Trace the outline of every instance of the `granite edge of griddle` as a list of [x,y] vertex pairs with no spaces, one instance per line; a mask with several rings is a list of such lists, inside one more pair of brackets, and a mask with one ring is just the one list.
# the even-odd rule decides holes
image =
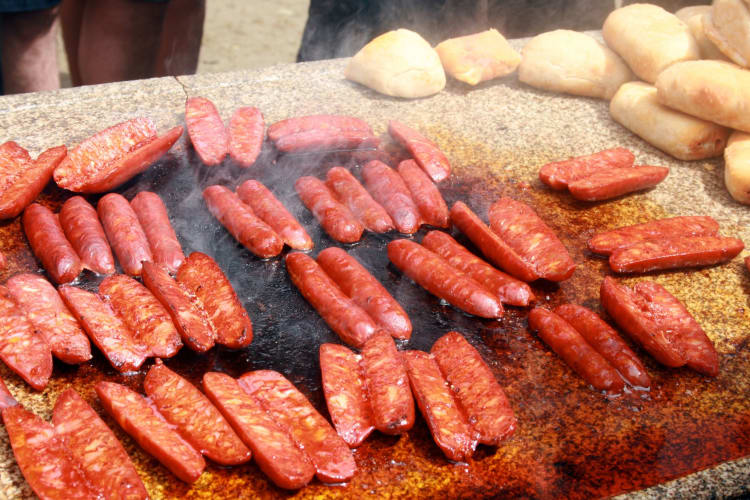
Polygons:
[[[444,91],[430,98],[407,100],[383,96],[343,78],[344,59],[310,63],[280,65],[257,70],[116,83],[33,94],[0,97],[0,141],[14,139],[35,153],[61,143],[73,144],[99,130],[133,116],[151,115],[160,131],[183,122],[185,96],[202,95],[213,100],[226,121],[234,108],[251,104],[263,109],[268,124],[285,117],[319,113],[339,113],[365,116],[379,135],[385,133],[388,119],[395,117],[420,129],[438,142],[450,158],[470,158],[499,178],[528,182],[536,189],[536,168],[542,162],[595,151],[621,145],[638,151],[638,162],[669,165],[673,173],[657,188],[639,196],[662,206],[669,215],[688,214],[696,198],[701,200],[703,212],[716,217],[727,231],[750,241],[750,217],[747,210],[729,198],[721,178],[721,159],[685,163],[672,159],[630,134],[623,142],[623,131],[609,119],[606,102],[549,93],[522,86],[514,75],[472,88],[451,80]],[[618,498],[708,497],[736,495],[749,492],[750,460],[746,457]],[[51,404],[39,393],[27,399],[30,409],[48,418]],[[527,113],[542,109],[544,118],[526,122]],[[531,125],[536,141],[525,141]]]

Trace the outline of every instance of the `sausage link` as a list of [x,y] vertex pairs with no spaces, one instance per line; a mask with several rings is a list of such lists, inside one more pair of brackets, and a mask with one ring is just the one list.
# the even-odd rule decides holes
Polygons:
[[147,261],[152,262],[153,258],[147,238],[137,216],[128,202],[122,195],[115,193],[109,193],[100,199],[97,206],[97,211],[106,235],[123,270],[127,274],[134,276],[140,275],[142,270],[142,262]]
[[88,338],[71,312],[65,305],[56,289],[43,277],[33,274],[17,274],[8,280],[6,285],[16,303],[25,314],[38,332],[45,338],[51,349],[53,355],[65,363],[74,364],[86,362],[92,357],[90,345]]
[[416,232],[423,221],[418,208],[415,203],[408,188],[399,174],[384,163],[375,160],[366,164],[361,173],[365,187],[372,196],[390,215],[398,231],[407,234],[412,234]]
[[157,193],[141,191],[129,202],[143,229],[149,244],[155,263],[167,268],[171,273],[175,273],[185,258],[179,241],[169,219],[166,207]]
[[27,318],[15,302],[11,293],[5,286],[0,286],[0,359],[13,371],[36,390],[44,390],[52,373],[52,356],[50,348],[43,335],[36,331],[33,325]]
[[24,169],[7,189],[0,191],[0,219],[7,219],[16,217],[30,204],[35,200],[49,182],[55,169],[65,157],[67,153],[65,145],[45,150],[29,167]]
[[394,229],[394,223],[387,211],[377,202],[348,170],[342,167],[333,167],[326,174],[326,183],[329,189],[334,192],[336,196],[352,213],[366,229],[378,233],[384,233]]
[[264,138],[264,133],[265,125],[264,118],[260,110],[255,107],[240,107],[234,113],[231,118],[228,133],[229,138],[228,151],[231,158],[240,165],[244,167],[249,167],[253,165],[257,159],[261,151]]
[[351,450],[325,419],[317,411],[302,393],[280,373],[268,370],[260,370],[243,374],[239,379],[240,386],[252,397],[256,398],[276,422],[290,434],[295,442],[310,458],[315,468],[318,479],[326,483],[337,483],[346,481],[352,478],[357,468]]
[[215,261],[207,255],[199,252],[193,252],[178,269],[177,282],[192,295],[196,298],[207,315],[215,333],[217,343],[235,349],[246,347],[252,342],[253,336],[252,323],[229,280]]
[[339,131],[346,130],[372,133],[370,126],[364,121],[355,117],[343,115],[308,115],[310,116],[294,117],[276,122],[268,127],[268,137],[274,142],[278,141],[281,137],[302,132],[313,130],[324,130]]
[[476,433],[458,407],[433,355],[419,351],[404,351],[402,354],[412,390],[424,419],[427,423],[436,444],[451,461],[464,461],[471,457],[477,445]]
[[329,236],[335,240],[344,243],[353,243],[360,240],[364,228],[350,211],[338,201],[328,187],[316,177],[304,176],[298,179],[295,184],[295,189],[304,205],[310,210]]
[[443,258],[452,266],[478,282],[498,297],[502,303],[518,306],[526,306],[535,299],[532,290],[527,284],[508,275],[498,270],[470,252],[449,235],[440,231],[429,231],[422,240],[423,246]]
[[414,160],[407,160],[399,163],[397,170],[411,193],[413,199],[425,223],[432,226],[445,228],[449,227],[449,211],[445,202],[440,192],[437,187],[417,164]]
[[489,210],[490,227],[496,233],[523,259],[536,269],[538,275],[542,278],[554,281],[562,281],[569,278],[573,273],[576,266],[566,249],[551,229],[535,212],[532,208],[524,203],[505,197],[494,203]]
[[143,396],[122,385],[110,382],[102,381],[95,384],[95,389],[105,410],[145,451],[154,457],[181,480],[188,483],[194,483],[204,470],[206,464],[201,454],[179,435]]
[[129,500],[148,499],[148,494],[133,464],[121,443],[107,425],[83,398],[73,389],[66,389],[58,398],[53,411],[53,423],[55,431],[78,464],[80,464],[87,480],[107,498]]
[[274,142],[277,149],[285,153],[301,153],[361,149],[373,149],[379,147],[380,139],[368,132],[347,130],[331,130],[315,129],[282,136]]
[[289,253],[286,258],[286,266],[291,280],[305,298],[316,310],[329,326],[344,342],[358,348],[376,332],[377,326],[370,316],[343,293],[339,287],[311,257],[301,253]]
[[390,135],[399,143],[408,150],[422,169],[429,175],[433,182],[438,183],[450,176],[451,168],[449,161],[435,143],[431,141],[415,130],[395,120],[390,120],[388,130]]
[[407,431],[412,428],[415,418],[414,402],[409,385],[409,380],[401,357],[392,338],[384,332],[380,332],[369,339],[362,348],[362,357],[361,364],[363,368],[365,383],[371,406],[374,425],[376,429],[386,434],[396,435]]
[[600,171],[607,171],[614,168],[624,168],[631,167],[635,160],[634,154],[626,148],[619,147],[601,151],[590,155],[581,156],[546,164],[540,169],[539,176],[540,180],[551,188],[558,190],[565,190],[569,184],[577,180],[582,179]]
[[336,344],[321,344],[319,351],[319,357],[323,390],[328,410],[337,433],[352,448],[359,446],[374,430],[373,419],[360,366],[361,357],[344,346]]
[[309,235],[296,219],[273,194],[273,193],[257,180],[247,180],[237,188],[237,194],[242,202],[249,206],[254,213],[264,222],[270,226],[283,240],[290,247],[297,250],[309,250],[313,248],[313,242]]
[[642,388],[649,388],[651,382],[644,366],[636,355],[622,339],[616,331],[605,322],[594,312],[584,307],[573,304],[566,304],[556,307],[553,312],[562,318],[569,324],[584,338],[587,343],[613,366],[628,383],[635,387]]
[[449,332],[436,341],[431,349],[431,353],[434,357],[444,377],[448,383],[459,405],[473,427],[478,432],[480,444],[497,445],[515,432],[516,418],[507,397],[492,372],[476,349],[458,332]]
[[188,134],[195,150],[203,163],[210,166],[217,165],[222,162],[228,151],[229,137],[222,120],[214,104],[208,99],[201,97],[194,97],[186,100],[185,113],[185,118]]
[[584,178],[569,183],[568,188],[574,198],[585,201],[597,201],[606,200],[637,191],[653,187],[665,179],[669,172],[668,167],[650,166],[634,166],[634,167],[610,169],[596,172]]
[[406,239],[391,241],[387,246],[388,259],[406,275],[428,291],[467,313],[486,318],[500,318],[503,314],[503,307],[499,300],[488,290],[471,278],[451,266],[439,256],[416,243]]
[[99,293],[123,322],[133,336],[134,341],[145,349],[148,357],[168,358],[175,355],[183,345],[181,337],[174,324],[168,311],[145,286],[129,276],[118,274],[106,278],[99,284]]
[[315,476],[315,469],[304,452],[297,447],[288,432],[282,429],[280,423],[267,413],[260,403],[245,392],[237,381],[226,374],[215,372],[206,372],[203,377],[203,386],[207,395],[230,423],[243,441],[251,450],[255,461],[259,468],[279,487],[290,490],[302,488]]
[[360,307],[369,314],[379,327],[394,337],[406,340],[411,337],[412,327],[409,317],[398,303],[376,278],[353,257],[343,250],[337,247],[330,247],[320,252],[316,261],[325,272],[340,288],[347,295]]
[[74,280],[80,273],[82,269],[82,264],[79,257],[67,239],[56,215],[47,208],[36,203],[32,203],[24,210],[22,222],[25,233],[34,254],[41,262],[44,268],[53,280],[58,284],[67,283]]
[[651,241],[644,241],[615,250],[609,257],[609,264],[612,270],[619,273],[646,272],[657,270],[714,265],[727,262],[739,254],[744,248],[744,244],[740,239],[717,236],[684,236]]
[[111,274],[115,272],[115,266],[113,254],[96,211],[82,196],[75,196],[70,198],[63,204],[59,213],[59,221],[66,237],[80,258],[83,266],[99,274]]
[[206,188],[203,192],[204,199],[210,212],[227,230],[234,238],[254,254],[261,258],[268,258],[276,256],[282,251],[284,243],[271,227],[257,217],[248,206],[241,202],[237,195],[225,187],[217,185],[213,185]]

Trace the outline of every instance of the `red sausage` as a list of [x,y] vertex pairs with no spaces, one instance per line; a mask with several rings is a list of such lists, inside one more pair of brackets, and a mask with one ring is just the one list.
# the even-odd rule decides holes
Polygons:
[[155,365],[150,368],[143,382],[144,391],[156,408],[168,422],[175,426],[178,433],[197,450],[213,461],[223,465],[235,465],[250,461],[251,454],[223,416],[204,394],[189,382],[165,366],[158,358]]
[[123,196],[116,193],[109,193],[100,199],[97,206],[97,211],[108,239],[125,273],[134,276],[140,275],[143,261],[154,261],[147,238],[137,216],[128,202]]
[[46,279],[34,274],[17,274],[8,280],[6,284],[16,303],[37,330],[46,340],[50,347],[53,355],[65,363],[76,364],[88,361],[92,356],[88,338],[73,315],[65,305],[57,291]]
[[257,159],[261,151],[264,138],[265,121],[261,112],[257,107],[240,107],[235,111],[230,120],[228,133],[229,139],[228,151],[232,159],[243,167],[249,167],[253,165]]
[[596,389],[610,393],[620,392],[624,386],[622,379],[614,368],[608,363],[606,359],[590,346],[577,330],[567,323],[563,318],[552,312],[541,308],[535,308],[529,314],[528,319],[530,328],[536,331],[541,339],[577,373]]
[[295,189],[304,205],[310,210],[326,232],[335,240],[344,243],[353,243],[360,240],[364,228],[350,211],[346,207],[336,200],[333,194],[327,186],[317,178],[309,176],[299,177],[295,184]]
[[203,386],[207,395],[230,423],[243,441],[251,450],[255,461],[259,468],[279,487],[292,490],[305,486],[315,476],[315,469],[304,452],[298,448],[288,433],[282,429],[278,421],[268,414],[258,401],[246,393],[235,379],[225,374],[216,372],[206,372],[203,377]]
[[229,136],[225,128],[222,120],[214,104],[208,99],[201,97],[194,97],[186,100],[185,118],[188,134],[195,150],[203,163],[210,166],[217,165],[222,162],[228,151]]
[[149,357],[169,358],[175,355],[183,345],[180,335],[175,326],[168,311],[145,286],[129,276],[119,274],[108,277],[99,284],[99,293],[114,311],[133,335],[134,341],[145,349]]
[[416,243],[406,239],[391,241],[387,246],[388,259],[406,275],[428,291],[467,313],[486,318],[500,318],[503,314],[503,307],[499,300],[488,290],[471,278],[451,266],[439,256]]
[[635,160],[634,154],[626,148],[619,147],[602,151],[589,155],[581,156],[561,161],[548,163],[540,169],[539,176],[541,181],[556,190],[565,190],[570,183],[589,176],[599,171],[607,171],[614,168],[624,168],[631,167]]
[[373,149],[379,147],[380,139],[368,132],[347,130],[335,130],[315,129],[282,136],[274,142],[278,150],[285,153],[300,153],[358,149]]
[[399,174],[383,163],[375,160],[366,164],[361,173],[365,187],[376,201],[381,204],[391,217],[398,231],[407,234],[412,234],[416,232],[423,221],[419,211],[408,188]]
[[73,389],[66,389],[58,398],[53,411],[53,423],[55,431],[74,458],[81,466],[88,481],[107,498],[135,499],[148,499],[148,494],[133,464],[121,443],[106,424],[84,399]]
[[10,291],[5,286],[0,286],[0,359],[13,371],[36,390],[43,390],[46,386],[52,371],[52,356],[50,348],[43,335],[37,332],[32,324],[16,304]]
[[499,200],[492,205],[489,210],[490,227],[496,233],[523,259],[536,269],[538,275],[542,278],[554,281],[562,281],[569,278],[573,273],[576,267],[567,250],[546,223],[537,215],[533,209],[524,203],[516,201],[506,197]]
[[650,387],[650,379],[644,366],[636,355],[621,338],[617,332],[592,311],[584,307],[573,304],[564,304],[554,309],[554,313],[561,317],[569,324],[585,339],[587,343],[612,365],[628,383],[635,387],[644,388]]
[[398,164],[398,171],[411,193],[413,199],[416,204],[423,219],[426,224],[433,226],[445,228],[449,227],[449,211],[445,202],[440,192],[437,187],[417,164],[414,160],[406,160]]
[[392,338],[384,332],[380,332],[369,339],[362,348],[362,358],[361,363],[364,373],[365,383],[371,406],[373,420],[375,428],[384,433],[394,435],[400,434],[412,428],[415,418],[414,402],[409,386],[409,380],[401,357]]
[[176,234],[169,220],[166,207],[160,197],[156,193],[141,191],[129,202],[143,229],[149,244],[155,263],[167,268],[171,273],[175,273],[184,260],[184,255]]
[[2,410],[3,420],[16,461],[25,479],[33,491],[41,500],[78,499],[94,499],[101,498],[99,494],[88,481],[81,470],[79,465],[74,461],[60,436],[56,432],[52,425],[20,406],[11,406]]
[[520,255],[496,234],[466,205],[458,200],[451,209],[450,214],[452,223],[473,242],[494,265],[520,280],[530,282],[540,278],[535,268],[523,260]]
[[291,280],[305,298],[316,310],[329,326],[344,342],[358,348],[376,332],[377,326],[370,316],[350,299],[312,258],[302,253],[289,253],[286,258],[286,266]]
[[430,430],[436,444],[451,461],[464,461],[471,457],[476,447],[477,441],[476,433],[458,407],[433,355],[419,351],[404,351],[402,354],[410,382],[411,387],[421,412]]
[[206,464],[201,454],[182,438],[153,407],[143,396],[122,385],[110,382],[102,381],[96,384],[95,388],[104,408],[133,439],[147,452],[153,456],[181,480],[190,483],[195,482],[204,470]]
[[7,219],[16,217],[31,203],[35,200],[50,180],[54,170],[66,156],[67,150],[65,146],[59,146],[43,151],[33,163],[23,170],[8,188],[0,192],[0,219]]
[[373,420],[363,378],[359,364],[361,357],[344,346],[335,344],[321,344],[319,351],[319,357],[323,390],[330,416],[338,435],[352,448],[359,446],[374,430]]
[[261,370],[243,374],[239,379],[240,386],[252,397],[256,398],[276,422],[289,433],[300,448],[304,450],[314,465],[318,479],[326,483],[344,482],[352,478],[357,468],[351,450],[330,425],[317,411],[302,393],[298,390],[280,373],[268,370]]
[[14,141],[8,141],[0,145],[0,193],[11,187],[15,181],[26,169],[30,168],[33,162],[27,150]]
[[236,349],[246,347],[252,342],[253,336],[252,322],[234,290],[229,280],[215,261],[207,255],[199,252],[193,252],[185,261],[178,271],[177,276],[178,283],[199,301],[207,315],[214,330],[217,343]]
[[248,206],[241,202],[237,195],[225,187],[217,185],[213,185],[206,188],[203,192],[203,196],[210,212],[229,232],[234,238],[254,254],[261,258],[268,258],[276,256],[282,251],[284,242],[268,225],[257,217]]
[[70,198],[63,204],[59,214],[59,221],[66,237],[80,258],[84,267],[98,274],[111,274],[115,272],[115,266],[113,254],[96,211],[82,196],[75,196]]
[[120,372],[130,372],[138,370],[146,358],[148,353],[144,347],[136,343],[131,332],[114,312],[108,304],[95,294],[82,289],[67,285],[63,285],[58,289],[62,298],[91,339],[105,356],[114,368]]
[[438,147],[431,141],[415,130],[397,121],[393,120],[389,122],[389,134],[398,142],[409,151],[419,165],[430,177],[433,181],[437,183],[449,177],[451,171],[451,167],[449,161]]
[[0,412],[4,409],[9,407],[18,405],[18,403],[12,395],[8,389],[4,381],[0,378]]
[[394,229],[393,221],[384,208],[372,198],[368,192],[348,170],[342,167],[334,167],[327,172],[326,179],[326,184],[330,190],[334,192],[336,196],[352,213],[366,229],[378,233],[384,233]]
[[320,252],[317,258],[318,263],[326,273],[341,289],[350,298],[360,307],[369,314],[379,327],[394,337],[407,340],[411,337],[412,326],[409,318],[405,311],[376,278],[353,257],[343,250],[337,247],[330,247]]
[[639,272],[647,272],[657,270],[713,265],[727,262],[739,254],[745,247],[740,239],[717,236],[686,236],[650,241],[643,241],[614,251],[609,258],[609,263],[612,270],[622,273]]
[[309,250],[313,248],[313,242],[309,235],[296,219],[273,194],[261,183],[255,180],[247,180],[237,188],[237,194],[242,202],[249,206],[253,212],[279,235],[287,245],[296,250]]
[[569,183],[568,188],[574,198],[585,201],[597,201],[611,199],[622,195],[652,187],[658,184],[668,175],[669,171],[668,167],[650,166],[634,166],[634,167],[610,169],[596,172],[584,178]]
[[679,367],[685,365],[687,361],[683,346],[676,341],[674,332],[671,328],[663,329],[657,324],[649,300],[638,292],[618,283],[611,277],[605,277],[600,288],[600,300],[605,310],[615,321],[632,339],[638,343],[658,361],[666,366],[673,367]]
[[25,233],[34,254],[41,262],[44,268],[53,280],[59,284],[71,282],[79,275],[82,269],[82,264],[79,257],[66,238],[58,219],[56,215],[47,208],[36,203],[32,203],[24,210],[22,222]]
[[644,241],[653,240],[661,240],[681,236],[718,236],[719,226],[716,220],[708,216],[683,216],[656,220],[645,223],[622,227],[595,235],[588,242],[588,246],[591,251],[600,254],[609,255],[615,250]]
[[373,133],[370,126],[362,120],[354,117],[342,115],[308,115],[310,116],[295,117],[279,121],[273,124],[268,127],[268,137],[274,142],[278,141],[281,137],[302,132],[313,130],[328,130],[339,131],[343,130],[365,132]]
[[166,270],[150,262],[145,262],[143,268],[143,274],[142,278],[145,285],[170,313],[174,324],[181,336],[184,343],[191,349],[197,352],[204,352],[214,347],[216,335],[206,312],[188,292],[169,275]]
[[516,306],[526,306],[535,299],[530,287],[525,283],[510,276],[496,269],[470,252],[449,235],[440,231],[429,231],[422,240],[422,245],[429,250],[437,254],[448,262],[452,266],[478,282],[498,297],[501,302]]
[[450,386],[459,405],[478,434],[479,442],[490,445],[498,445],[515,431],[516,419],[507,397],[492,372],[476,349],[458,332],[449,332],[436,341],[431,349],[431,353],[434,357],[444,377]]

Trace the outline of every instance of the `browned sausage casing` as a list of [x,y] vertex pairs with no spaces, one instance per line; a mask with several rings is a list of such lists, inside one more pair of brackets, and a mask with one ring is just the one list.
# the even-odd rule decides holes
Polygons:
[[591,175],[596,172],[610,169],[631,167],[635,160],[634,154],[626,148],[619,147],[602,151],[592,154],[546,164],[540,169],[539,176],[541,181],[556,190],[564,190],[573,182]]
[[82,269],[82,264],[78,255],[67,239],[56,215],[47,208],[36,203],[32,203],[24,210],[22,221],[24,230],[30,245],[34,253],[41,262],[45,270],[56,283],[61,284],[73,281],[80,273]]
[[111,274],[115,272],[115,266],[113,254],[96,211],[82,196],[75,196],[70,198],[63,204],[59,213],[59,221],[67,238],[81,259],[83,266],[99,274]]
[[184,255],[176,234],[170,222],[166,208],[158,194],[151,192],[141,191],[129,202],[139,220],[147,238],[155,263],[167,268],[171,273],[175,273],[184,260]]
[[632,245],[615,250],[609,257],[609,263],[612,270],[622,273],[647,272],[657,270],[714,265],[727,262],[739,254],[744,248],[744,244],[740,239],[717,236],[683,236],[656,240],[638,242]]
[[408,150],[433,181],[437,183],[449,177],[451,171],[451,167],[449,161],[435,143],[434,143],[415,130],[397,121],[393,120],[389,122],[389,134],[398,142]]
[[31,203],[35,200],[50,180],[54,170],[66,156],[67,150],[65,146],[59,146],[44,151],[29,167],[22,171],[9,187],[0,193],[0,219],[7,219],[16,217]]
[[413,199],[416,204],[423,219],[426,224],[433,226],[445,228],[449,227],[449,212],[446,204],[441,194],[436,185],[432,182],[428,176],[417,164],[414,160],[405,160],[398,164],[398,171],[411,193]]
[[335,240],[344,243],[353,243],[360,240],[364,228],[349,210],[337,200],[326,184],[314,177],[304,176],[298,179],[295,184],[295,189],[304,205],[310,210],[328,235]]
[[414,201],[408,187],[398,173],[385,164],[377,160],[373,160],[365,165],[361,173],[365,187],[375,200],[382,205],[391,217],[398,231],[407,234],[413,234],[418,230],[423,220],[419,210]]
[[97,211],[108,239],[124,272],[135,277],[141,274],[142,262],[147,261],[152,262],[153,258],[148,240],[138,219],[130,204],[123,196],[116,193],[109,193],[100,199],[97,206]]
[[668,176],[669,171],[668,167],[652,166],[634,166],[627,168],[617,168],[597,172],[587,177],[569,183],[568,188],[574,198],[585,201],[601,201],[655,186]]
[[327,173],[326,185],[335,193],[337,197],[352,213],[362,224],[366,229],[378,233],[384,233],[394,229],[393,221],[387,211],[377,202],[373,198],[354,176],[346,169],[342,167],[333,167]]

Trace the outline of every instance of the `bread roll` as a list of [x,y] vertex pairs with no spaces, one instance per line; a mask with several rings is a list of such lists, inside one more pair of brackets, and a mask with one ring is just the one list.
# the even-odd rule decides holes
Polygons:
[[610,99],[622,83],[632,80],[634,76],[622,59],[610,49],[586,34],[567,30],[556,30],[541,34],[531,39],[522,50],[522,59],[519,68],[519,79],[526,84],[542,89],[605,99]]
[[505,38],[494,28],[480,33],[445,40],[435,47],[445,71],[457,80],[473,85],[512,73],[520,63],[521,57],[509,44]]
[[610,112],[614,120],[657,148],[680,160],[696,160],[722,155],[730,131],[726,128],[671,109],[658,103],[656,87],[642,82],[631,82],[622,85],[610,102]]
[[750,67],[750,7],[742,0],[714,0],[711,10],[703,16],[702,21],[706,36],[731,60],[741,66]]
[[688,26],[674,15],[655,5],[647,4],[634,4],[612,11],[605,21],[602,33],[607,44],[624,59],[636,75],[648,82],[653,83],[661,71],[675,62],[700,59],[700,50]]
[[750,134],[735,131],[729,139],[728,145],[724,152],[725,160],[725,168],[724,172],[725,184],[731,196],[740,203],[746,204],[750,204]]
[[378,92],[395,97],[414,98],[429,96],[439,92],[445,87],[446,77],[439,56],[426,40],[416,33],[404,28],[382,34],[372,40],[353,56],[345,70],[345,78],[360,83]]
[[731,63],[711,60],[679,62],[661,73],[656,82],[659,102],[665,105],[697,117],[739,130],[750,132],[750,72]]
[[696,5],[679,9],[675,14],[678,18],[687,24],[699,47],[702,59],[729,60],[705,34],[703,24],[703,16],[712,9],[710,5]]

